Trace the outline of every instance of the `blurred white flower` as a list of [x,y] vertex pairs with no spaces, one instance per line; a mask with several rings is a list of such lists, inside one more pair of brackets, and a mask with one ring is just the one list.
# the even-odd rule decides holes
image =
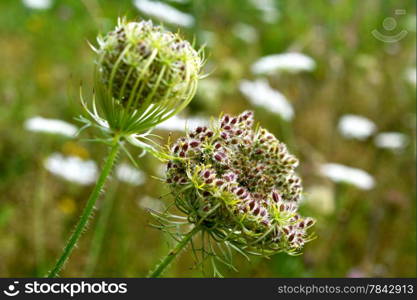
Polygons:
[[271,88],[267,80],[262,78],[254,81],[242,80],[240,83],[239,88],[243,95],[255,106],[259,106],[264,108],[274,113],[280,115],[284,119],[288,121],[292,119],[294,115],[294,111],[292,106],[285,96],[278,91]]
[[409,68],[406,72],[406,80],[411,84],[415,86],[416,85],[417,77],[416,79],[417,74],[416,72],[416,68]]
[[281,71],[285,71],[293,73],[297,73],[303,71],[311,71],[315,69],[316,65],[315,61],[310,57],[300,53],[292,52],[280,54],[275,54],[262,57],[255,62],[251,67],[252,73],[257,75],[262,74],[270,74]]
[[181,26],[188,27],[192,26],[194,23],[194,17],[188,14],[184,13],[169,5],[168,4],[156,1],[142,0],[134,0],[134,4],[138,10],[147,15],[158,19],[165,22]]
[[38,116],[37,117],[33,117],[25,121],[24,126],[27,130],[37,132],[44,132],[49,133],[58,134],[70,137],[74,137],[77,132],[78,128],[71,124],[61,120],[55,119],[49,119]]
[[119,180],[132,185],[137,186],[142,185],[145,181],[146,178],[143,172],[125,163],[121,163],[119,164],[118,164],[115,171],[116,171],[116,176]]
[[340,132],[344,137],[352,139],[364,140],[374,133],[377,128],[375,124],[370,120],[364,117],[356,115],[347,114],[341,117],[339,121],[338,128]]
[[323,164],[320,168],[320,173],[335,182],[342,182],[346,183],[351,184],[361,189],[368,190],[373,188],[375,184],[375,180],[371,175],[364,171],[360,169],[350,167],[339,164],[333,163],[329,163],[327,164]]
[[165,205],[161,200],[148,196],[143,196],[138,202],[139,207],[143,208],[144,209],[149,209],[160,212],[164,211]]
[[318,186],[313,186],[307,189],[303,198],[304,203],[308,205],[312,209],[324,215],[332,214],[335,208],[334,197],[334,193],[332,188],[328,186],[324,185],[316,185]]
[[95,162],[91,160],[82,160],[81,158],[74,156],[64,156],[58,153],[54,153],[46,158],[44,162],[44,167],[52,173],[69,181],[83,185],[88,185],[94,183],[96,179],[97,175],[97,166]]
[[253,43],[257,41],[258,37],[258,36],[257,32],[255,28],[247,24],[243,23],[236,23],[232,29],[233,34],[240,39],[248,43]]
[[375,137],[374,142],[377,147],[390,149],[395,150],[399,150],[405,148],[408,143],[408,138],[405,134],[397,132],[381,132]]
[[52,0],[22,0],[22,3],[27,7],[33,9],[37,9],[41,10],[50,8],[52,5]]
[[262,12],[262,18],[264,22],[269,23],[273,23],[277,21],[280,15],[274,0],[250,0],[251,4],[260,11]]
[[199,126],[206,126],[209,124],[209,120],[201,117],[197,117],[183,118],[176,116],[174,116],[156,126],[156,129],[171,131],[185,131],[186,128],[191,130],[194,129]]

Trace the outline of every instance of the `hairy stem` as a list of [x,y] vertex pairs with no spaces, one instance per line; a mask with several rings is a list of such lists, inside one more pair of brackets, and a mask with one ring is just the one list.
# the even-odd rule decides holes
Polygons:
[[91,243],[90,253],[89,254],[88,259],[84,273],[85,277],[91,277],[97,265],[98,259],[100,255],[102,248],[103,243],[107,228],[107,225],[110,218],[113,207],[115,195],[115,191],[117,190],[117,185],[113,185],[111,191],[106,193],[103,203],[99,217],[97,221],[95,231]]
[[107,178],[111,171],[119,150],[119,136],[115,136],[112,144],[110,152],[105,162],[103,169],[89,198],[78,222],[60,257],[56,263],[54,267],[49,273],[46,277],[52,278],[57,277],[60,271],[68,259],[81,235],[84,231],[87,225],[89,219],[94,209],[94,206],[106,181]]
[[195,226],[192,230],[185,235],[182,239],[162,260],[156,267],[156,268],[147,275],[147,278],[156,278],[160,276],[170,264],[173,260],[181,251],[188,243],[196,233],[200,231],[201,228],[199,226]]

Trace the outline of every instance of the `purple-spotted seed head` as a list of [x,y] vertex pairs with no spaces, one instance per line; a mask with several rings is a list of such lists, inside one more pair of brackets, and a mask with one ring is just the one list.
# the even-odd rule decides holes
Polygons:
[[[297,252],[311,237],[306,230],[314,224],[314,219],[301,217],[297,211],[302,192],[301,180],[295,172],[299,160],[288,152],[287,147],[272,134],[262,127],[252,128],[254,121],[252,112],[244,112],[238,116],[224,115],[217,123],[213,122],[210,127],[198,127],[170,147],[172,160],[168,164],[167,179],[172,191],[182,202],[181,208],[186,209],[190,219],[197,223],[202,219],[207,220],[209,224],[217,224],[210,228],[210,233],[223,239],[225,235],[233,242],[247,245],[251,250],[272,253],[283,251],[291,253]],[[188,185],[182,184],[183,178],[187,179]],[[174,169],[174,164],[179,166]]]

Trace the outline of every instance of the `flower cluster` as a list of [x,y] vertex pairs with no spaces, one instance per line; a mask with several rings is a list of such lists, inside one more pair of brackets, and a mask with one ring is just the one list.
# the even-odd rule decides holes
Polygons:
[[[202,51],[196,51],[189,42],[181,39],[179,35],[168,31],[159,26],[154,26],[151,21],[127,22],[124,18],[119,20],[116,28],[105,35],[97,37],[98,47],[92,46],[97,55],[96,66],[95,90],[90,108],[81,95],[81,101],[89,117],[79,119],[88,126],[98,126],[106,135],[111,134],[125,137],[129,142],[143,148],[150,148],[137,140],[145,137],[154,127],[177,114],[186,107],[195,95],[203,61]],[[96,94],[99,101],[96,106]],[[94,122],[89,122],[90,116]]]
[[167,165],[167,180],[175,197],[176,206],[187,215],[190,222],[201,225],[217,239],[230,241],[248,252],[267,255],[282,251],[296,254],[311,237],[306,230],[314,224],[314,219],[301,217],[297,212],[299,202],[302,192],[301,181],[294,170],[298,165],[298,160],[288,152],[287,147],[272,134],[263,128],[257,127],[253,129],[253,112],[246,111],[236,117],[225,115],[217,122],[213,121],[209,128],[200,126],[170,146],[171,159]]
[[98,38],[99,47],[96,51],[99,57],[98,63],[100,79],[113,97],[124,105],[136,109],[157,102],[169,102],[179,104],[189,98],[190,94],[194,95],[196,85],[202,63],[199,53],[186,41],[181,39],[179,35],[168,31],[159,26],[154,26],[151,21],[127,22],[121,18],[117,27],[103,37]]

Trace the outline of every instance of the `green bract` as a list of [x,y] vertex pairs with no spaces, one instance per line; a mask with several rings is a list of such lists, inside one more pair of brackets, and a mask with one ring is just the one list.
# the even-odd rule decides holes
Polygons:
[[128,22],[124,19],[120,19],[115,29],[104,36],[98,38],[98,47],[94,49],[97,54],[96,88],[101,104],[96,108],[95,103],[91,114],[99,125],[107,128],[114,132],[125,134],[140,133],[148,130],[182,110],[191,100],[195,93],[203,60],[200,52],[193,49],[189,42],[181,39],[179,35],[168,31],[159,26],[154,26],[151,21]]
[[167,164],[167,180],[175,197],[176,206],[187,215],[190,222],[201,226],[217,240],[228,241],[246,252],[267,255],[282,251],[292,254],[298,253],[306,242],[313,237],[307,234],[307,229],[315,223],[312,218],[303,218],[297,213],[298,205],[302,192],[301,180],[294,171],[298,164],[298,160],[288,152],[286,146],[265,129],[261,128],[252,129],[253,123],[253,112],[245,112],[236,117],[225,115],[217,122],[212,122],[211,128],[199,127],[180,139],[170,147],[170,154],[173,158]]

